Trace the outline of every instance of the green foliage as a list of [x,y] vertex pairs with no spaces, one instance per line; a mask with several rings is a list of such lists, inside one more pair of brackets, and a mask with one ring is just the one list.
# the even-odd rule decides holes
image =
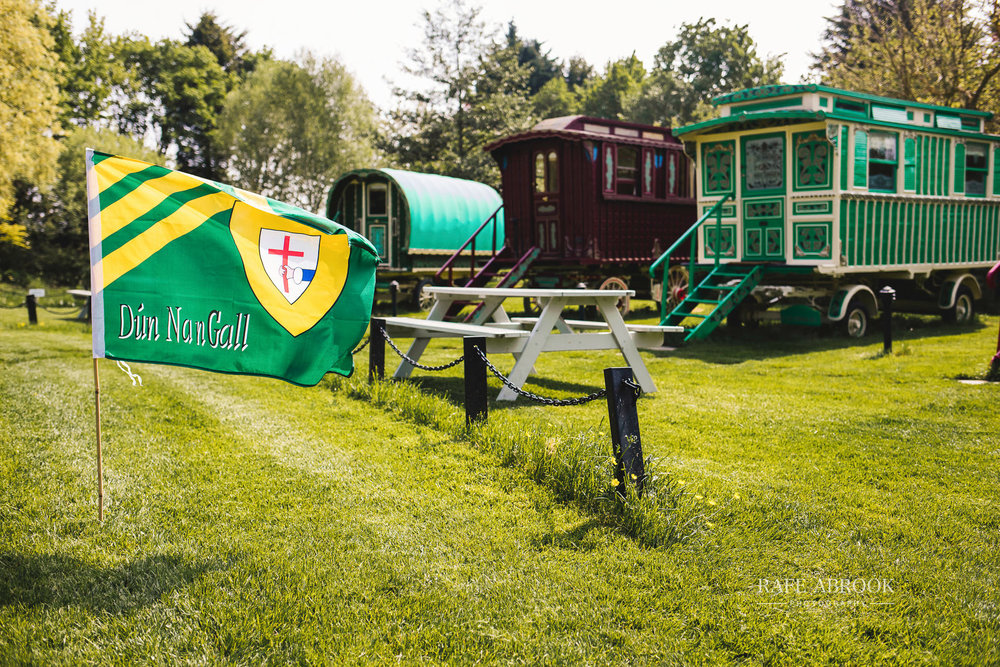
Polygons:
[[565,116],[575,114],[580,104],[579,95],[570,89],[564,77],[556,77],[549,80],[536,94],[530,98],[534,116],[541,119]]
[[14,201],[16,181],[23,180],[47,183],[52,179],[57,148],[54,136],[58,131],[58,108],[59,92],[57,80],[58,62],[52,51],[53,41],[47,29],[50,18],[36,0],[4,0],[0,6],[0,89],[0,203],[0,246],[24,244],[23,228],[7,216]]
[[629,57],[608,63],[604,75],[591,80],[582,91],[580,104],[582,113],[586,115],[612,119],[622,119],[635,120],[629,116],[629,110],[635,103],[642,89],[646,74],[645,65],[633,54]]
[[779,83],[784,68],[779,55],[763,59],[757,54],[756,45],[745,26],[717,26],[714,19],[701,19],[697,22],[682,24],[677,38],[666,43],[657,53],[653,69],[644,83],[642,91],[627,109],[628,115],[636,121],[677,127],[713,116],[712,98],[739,89]]
[[266,61],[228,95],[213,136],[217,150],[222,154],[234,156],[223,179],[241,187],[315,211],[322,210],[328,188],[337,176],[348,170],[370,165],[375,159],[373,145],[376,122],[374,108],[350,73],[335,59],[320,59],[303,52],[300,64],[284,61]]
[[73,287],[89,286],[90,261],[88,231],[88,214],[84,165],[85,150],[90,148],[117,155],[124,155],[156,164],[163,164],[163,157],[129,137],[107,129],[76,128],[63,140],[57,164],[57,176],[52,189],[34,194],[32,205],[25,205],[21,217],[26,221],[30,250],[12,258],[12,266],[16,266],[24,273],[21,282],[29,275],[42,276],[48,284]]
[[528,67],[529,73],[527,84],[527,92],[529,96],[534,96],[550,81],[557,78],[562,78],[562,66],[558,61],[552,58],[549,51],[543,51],[543,43],[536,39],[525,40],[518,35],[515,23],[510,20],[506,36],[507,46],[516,50],[518,65]]
[[499,184],[499,172],[481,148],[492,139],[529,127],[532,121],[527,95],[528,67],[518,63],[519,48],[499,41],[495,29],[489,29],[479,17],[480,8],[467,6],[464,0],[447,0],[433,11],[423,11],[424,37],[422,48],[410,49],[404,72],[425,82],[417,89],[395,91],[402,103],[392,112],[392,135],[385,148],[396,163],[405,168]]
[[929,103],[967,108],[996,109],[1000,100],[1000,10],[993,0],[845,0],[838,15],[829,20],[823,47],[813,64],[825,83],[839,87]]

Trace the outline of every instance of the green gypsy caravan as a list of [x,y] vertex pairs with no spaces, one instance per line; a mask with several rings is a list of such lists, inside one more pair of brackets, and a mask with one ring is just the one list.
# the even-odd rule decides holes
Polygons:
[[367,237],[380,253],[379,281],[397,280],[408,294],[416,297],[445,260],[458,250],[482,224],[496,216],[494,253],[504,243],[502,200],[497,190],[483,183],[437,175],[392,169],[357,169],[341,175],[330,189],[327,200],[326,216]]
[[[863,336],[878,310],[877,292],[886,285],[897,292],[896,308],[913,312],[937,312],[960,323],[974,318],[974,301],[982,297],[985,272],[1000,258],[1000,136],[985,133],[984,124],[992,114],[857,93],[818,85],[780,85],[743,90],[713,99],[720,117],[674,130],[697,161],[698,222],[650,268],[666,288],[661,313],[663,324],[690,324],[686,339],[705,338],[727,315],[730,323],[752,323],[764,318],[799,324],[841,323],[850,336]],[[698,247],[690,267],[669,266],[671,253],[681,254],[687,241]]]

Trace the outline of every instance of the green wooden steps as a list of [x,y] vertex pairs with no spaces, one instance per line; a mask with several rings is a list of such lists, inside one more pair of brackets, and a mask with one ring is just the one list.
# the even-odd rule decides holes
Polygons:
[[[684,341],[699,340],[707,338],[729,313],[741,303],[762,280],[764,273],[764,267],[760,265],[745,265],[726,264],[715,267],[660,323],[664,325],[680,325],[685,319],[694,318],[701,321],[687,328]],[[695,309],[702,304],[710,306],[709,312],[695,313]]]

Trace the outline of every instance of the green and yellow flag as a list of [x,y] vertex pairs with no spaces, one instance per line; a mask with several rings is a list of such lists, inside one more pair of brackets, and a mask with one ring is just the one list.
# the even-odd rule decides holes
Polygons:
[[352,351],[362,337],[370,318],[375,284],[376,250],[365,238],[328,219],[252,193],[140,161],[87,150],[87,168],[93,316],[93,351],[95,357],[180,365],[213,371],[274,377],[301,385],[315,385],[328,370],[347,376],[353,371]]

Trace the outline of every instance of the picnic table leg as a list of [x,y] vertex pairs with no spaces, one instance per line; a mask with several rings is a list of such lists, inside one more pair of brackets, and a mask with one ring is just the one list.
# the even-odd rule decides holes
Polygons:
[[609,327],[627,364],[631,367],[635,378],[638,382],[644,393],[651,393],[656,391],[656,387],[632,338],[616,305],[616,299],[610,299],[598,298],[597,305]]
[[[550,334],[566,303],[566,298],[553,298],[546,303],[537,321],[508,378],[514,386],[521,388],[529,375]],[[508,387],[504,385],[496,400],[513,400],[517,399],[517,394]]]
[[[426,319],[434,321],[443,321],[446,313],[451,304],[450,300],[437,298],[434,302],[432,307]],[[406,352],[406,356],[418,362],[429,342],[430,338],[415,338]],[[402,361],[392,377],[398,379],[404,379],[410,377],[414,367],[406,361]]]

